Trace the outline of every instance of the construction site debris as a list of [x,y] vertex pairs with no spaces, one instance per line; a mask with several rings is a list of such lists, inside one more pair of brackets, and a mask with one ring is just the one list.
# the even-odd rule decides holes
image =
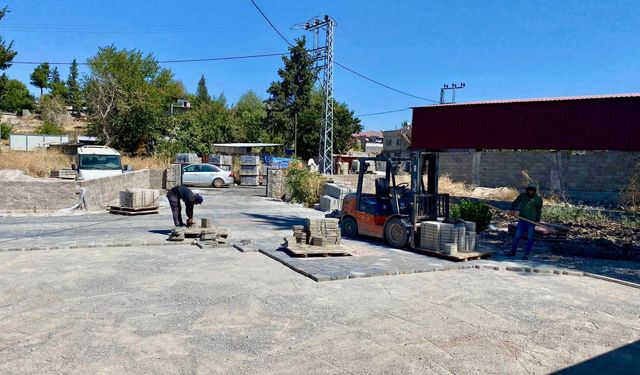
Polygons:
[[69,179],[75,179],[76,177],[76,172],[72,169],[60,169],[62,170],[57,170],[51,171],[50,177],[54,178]]

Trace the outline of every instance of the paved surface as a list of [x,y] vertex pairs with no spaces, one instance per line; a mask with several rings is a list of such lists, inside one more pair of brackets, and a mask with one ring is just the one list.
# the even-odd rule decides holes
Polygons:
[[[185,243],[162,246],[171,223],[169,208],[162,208],[160,215],[129,217],[101,214],[62,216],[21,216],[0,218],[0,361],[0,373],[436,373],[544,373],[561,369],[580,374],[604,368],[619,373],[633,373],[640,365],[640,289],[591,278],[524,272],[526,268],[548,269],[543,262],[497,258],[469,264],[480,268],[432,272],[453,268],[450,262],[388,248],[377,242],[347,241],[355,256],[342,258],[296,259],[285,261],[337,281],[317,283],[258,252],[242,253],[230,247],[203,250]],[[231,241],[252,240],[247,249],[276,249],[293,224],[323,213],[260,198],[260,189],[206,190],[205,205],[196,209],[197,216],[212,217],[215,223],[232,227]],[[62,249],[41,251],[5,251],[34,248]],[[375,277],[385,272],[396,276],[361,278],[368,273]],[[523,272],[506,272],[507,266]]]
[[[545,373],[571,366],[640,340],[640,290],[592,279],[478,270],[463,270],[317,283],[290,270],[259,253],[242,253],[230,248],[205,251],[186,245],[167,247],[140,247],[0,253],[0,372],[7,373],[338,373]],[[627,373],[638,366],[639,356],[623,356],[628,350],[613,362],[626,366]]]

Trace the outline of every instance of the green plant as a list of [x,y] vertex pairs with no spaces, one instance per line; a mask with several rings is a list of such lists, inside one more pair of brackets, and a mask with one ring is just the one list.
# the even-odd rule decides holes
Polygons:
[[[468,200],[465,199],[460,201],[458,205],[455,205],[459,211],[461,218],[466,221],[471,221],[476,223],[476,228],[477,232],[481,232],[486,230],[492,218],[492,214],[487,206],[481,202]],[[450,212],[452,211],[450,208]]]
[[451,221],[455,222],[459,220],[461,216],[460,210],[460,206],[458,204],[454,204],[450,206],[449,219],[450,217]]
[[611,221],[609,217],[600,211],[592,210],[588,210],[580,207],[576,207],[559,205],[547,205],[543,207],[542,214],[542,220],[547,222],[568,223],[572,223],[578,225],[590,224],[597,225],[605,225]]
[[9,139],[9,136],[13,129],[13,126],[4,123],[0,123],[0,138],[3,139]]
[[47,121],[45,121],[36,128],[36,134],[57,135],[64,135],[65,133],[63,127],[54,123]]
[[301,203],[308,207],[313,207],[314,204],[318,202],[325,179],[319,174],[315,172],[311,172],[299,163],[293,163],[288,170],[285,179],[285,185],[291,192],[292,202]]

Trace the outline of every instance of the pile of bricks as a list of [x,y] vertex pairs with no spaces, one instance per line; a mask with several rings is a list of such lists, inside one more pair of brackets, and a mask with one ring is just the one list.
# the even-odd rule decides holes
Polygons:
[[232,160],[232,156],[230,155],[211,154],[210,156],[209,154],[209,162],[217,166],[221,169],[226,171],[230,171],[233,163]]
[[293,244],[319,246],[323,247],[325,246],[340,245],[341,241],[341,234],[339,226],[339,220],[332,218],[323,218],[319,219],[307,219],[305,225],[293,225],[293,237],[286,239],[288,244]]
[[421,231],[420,246],[427,249],[444,253],[450,255],[454,255],[458,252],[474,251],[476,248],[476,242],[477,236],[475,230],[475,223],[465,221],[462,225],[458,224],[451,224],[434,221],[426,221],[421,223]]
[[158,207],[159,203],[159,194],[158,190],[152,189],[147,189],[132,188],[119,192],[119,203],[120,207],[133,209],[154,207]]
[[241,155],[240,158],[240,165],[241,185],[254,186],[258,186],[260,182],[260,157],[256,155]]
[[340,185],[335,183],[325,183],[324,188],[324,195],[320,199],[320,210],[326,212],[331,212],[335,210],[341,210],[344,198],[348,194],[354,192],[354,190],[347,186]]
[[172,164],[164,171],[163,181],[163,185],[164,189],[169,190],[174,187],[182,185],[182,166],[179,164]]

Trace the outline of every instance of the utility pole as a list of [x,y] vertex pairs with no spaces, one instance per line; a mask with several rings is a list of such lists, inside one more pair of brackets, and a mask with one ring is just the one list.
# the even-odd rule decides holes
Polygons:
[[[444,84],[440,91],[440,104],[446,104],[455,103],[455,90],[458,89],[464,89],[465,87],[465,83],[456,84],[454,83],[450,85]],[[452,98],[451,102],[446,103],[445,100],[445,91],[447,90],[451,90],[452,92]]]
[[[312,33],[313,37],[313,48],[308,52],[315,61],[315,67],[322,70],[321,86],[324,98],[323,116],[321,120],[321,140],[319,150],[319,168],[322,174],[333,174],[333,143],[334,139],[333,132],[334,121],[333,96],[334,32],[334,28],[337,24],[330,16],[326,15],[322,17],[315,17],[305,23],[294,26],[294,29],[303,29]],[[324,41],[320,31],[324,31]]]

